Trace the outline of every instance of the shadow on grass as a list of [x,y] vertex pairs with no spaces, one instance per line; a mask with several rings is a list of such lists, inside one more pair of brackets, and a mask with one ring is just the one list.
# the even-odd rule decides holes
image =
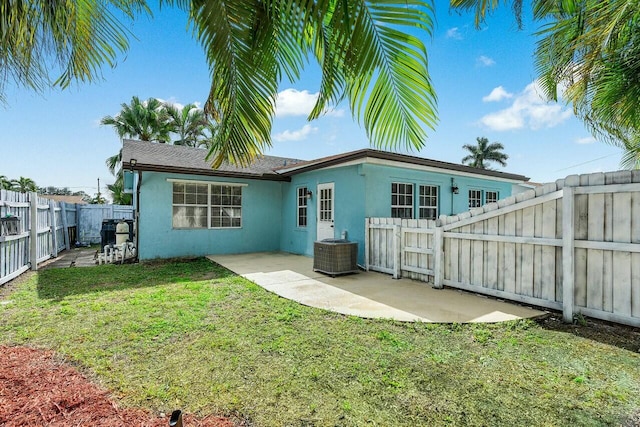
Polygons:
[[587,319],[585,324],[567,324],[562,321],[561,315],[553,315],[546,318],[538,320],[537,323],[545,329],[555,331],[567,333],[580,337],[588,339],[637,353],[640,353],[640,329],[629,326],[621,325],[597,320]]
[[38,297],[44,299],[60,300],[72,295],[106,292],[149,287],[172,283],[219,279],[234,276],[234,273],[204,258],[184,259],[141,264],[107,265],[77,268],[51,268],[39,271],[37,277],[37,287]]

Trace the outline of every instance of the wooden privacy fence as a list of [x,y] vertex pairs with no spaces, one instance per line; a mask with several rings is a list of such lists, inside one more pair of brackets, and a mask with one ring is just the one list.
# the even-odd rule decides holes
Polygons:
[[367,218],[365,245],[366,263],[369,268],[433,282],[436,287],[447,286],[544,307],[562,310],[565,321],[572,321],[575,311],[592,317],[640,327],[640,170],[570,176],[564,179],[455,216],[443,216],[436,222]]
[[52,257],[56,257],[61,250],[70,249],[77,239],[84,243],[99,243],[102,219],[133,218],[133,206],[105,205],[80,205],[58,202],[39,196],[35,193],[19,193],[0,189],[0,220],[3,226],[0,232],[0,285],[18,276],[29,269],[37,269],[38,264]]

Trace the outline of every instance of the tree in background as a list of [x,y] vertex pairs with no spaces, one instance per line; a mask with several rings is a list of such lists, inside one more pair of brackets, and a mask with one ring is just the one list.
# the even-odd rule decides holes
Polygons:
[[[637,0],[601,1],[572,1],[534,0],[532,5],[534,18],[543,25],[536,34],[540,37],[535,54],[535,62],[540,82],[547,98],[556,101],[561,98],[572,104],[577,115],[597,139],[619,146],[624,150],[621,167],[640,169],[640,8]],[[490,2],[483,0],[451,0],[452,6],[462,9],[474,9],[476,14],[476,26],[480,25],[491,12],[500,4],[496,1]],[[521,24],[522,0],[512,1],[517,21]]]
[[5,176],[4,175],[0,175],[0,189],[9,190],[13,187],[12,186],[11,180],[10,180]]
[[111,198],[113,203],[119,205],[132,205],[132,194],[126,193],[124,191],[124,185],[122,180],[116,180],[115,184],[108,184],[107,187],[111,194]]
[[29,178],[21,177],[16,180],[11,180],[12,186],[11,190],[23,193],[36,191],[37,187],[34,181]]
[[201,142],[206,138],[205,131],[209,122],[203,110],[199,108],[194,104],[188,104],[181,108],[169,104],[165,104],[165,108],[169,119],[169,123],[171,127],[171,133],[175,134],[177,137],[173,142],[174,145],[181,145],[193,147],[201,147]]
[[477,145],[473,145],[467,144],[463,145],[463,149],[467,150],[470,154],[466,156],[462,159],[462,163],[476,168],[485,169],[490,169],[487,164],[490,162],[495,162],[504,167],[507,165],[506,161],[509,156],[503,153],[504,147],[501,143],[497,142],[489,144],[488,138],[482,137],[477,137]]
[[[203,47],[212,77],[204,112],[219,123],[219,129],[211,140],[210,155],[216,165],[225,160],[246,164],[271,144],[271,131],[278,87],[283,77],[293,82],[299,79],[310,57],[315,57],[322,71],[318,100],[308,119],[317,118],[333,105],[347,99],[353,115],[363,125],[372,144],[378,147],[422,148],[426,137],[425,127],[434,128],[436,121],[436,97],[428,75],[426,49],[422,41],[430,36],[433,26],[433,2],[426,0],[339,1],[329,0],[209,0],[163,0],[161,4],[177,6],[188,13],[196,37]],[[105,64],[113,66],[119,53],[128,49],[127,26],[118,21],[114,12],[121,12],[132,21],[138,13],[150,13],[145,0],[51,2],[46,0],[22,0],[0,8],[0,20],[3,30],[0,40],[0,73],[21,84],[41,91],[52,85],[68,86],[75,81],[92,81],[100,76],[100,67]],[[62,70],[62,75],[53,81],[49,80],[50,70]]]
[[[164,103],[155,98],[150,98],[145,101],[141,101],[137,96],[133,96],[129,104],[125,103],[121,104],[122,110],[115,116],[106,116],[101,119],[101,124],[104,125],[112,126],[120,139],[128,138],[146,141],[165,143],[170,142],[170,137],[171,127],[169,123],[169,118]],[[110,157],[106,160],[106,164],[110,172],[114,175],[118,175],[122,156],[122,149],[115,155]]]
[[[142,102],[138,97],[134,96],[129,104],[122,104],[122,109],[115,117],[106,116],[101,119],[101,125],[112,126],[120,139],[129,138],[138,140],[189,146],[199,148],[209,148],[212,144],[212,139],[216,134],[217,125],[206,117],[203,110],[198,108],[195,104],[189,104],[180,108],[174,105],[165,103],[155,98],[150,98]],[[112,194],[119,200],[118,204],[131,204],[131,196],[123,192],[124,185],[121,167],[122,155],[122,148],[117,154],[108,158],[105,162],[110,172],[116,177],[116,181],[113,185]],[[177,139],[173,141],[170,135],[176,135]]]

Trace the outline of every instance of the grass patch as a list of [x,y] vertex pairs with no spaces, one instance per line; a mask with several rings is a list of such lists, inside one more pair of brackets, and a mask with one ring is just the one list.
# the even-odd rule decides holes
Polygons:
[[632,351],[545,328],[529,320],[490,325],[439,325],[362,319],[309,308],[278,297],[204,259],[148,265],[105,266],[43,270],[17,286],[11,296],[12,304],[0,305],[0,343],[53,348],[88,371],[124,403],[166,412],[176,408],[198,413],[238,414],[262,426],[301,425],[495,425],[615,425],[640,405],[640,355]]

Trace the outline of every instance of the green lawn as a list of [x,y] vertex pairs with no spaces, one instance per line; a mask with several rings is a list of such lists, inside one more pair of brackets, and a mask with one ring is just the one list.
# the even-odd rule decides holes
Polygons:
[[22,280],[7,298],[13,302],[0,305],[0,343],[53,348],[111,391],[124,404],[168,412],[178,407],[188,412],[238,415],[259,426],[365,425],[394,426],[460,425],[465,426],[618,425],[640,406],[640,353],[546,328],[529,320],[490,325],[442,325],[405,323],[349,317],[302,306],[274,295],[204,259],[159,264],[47,269]]

